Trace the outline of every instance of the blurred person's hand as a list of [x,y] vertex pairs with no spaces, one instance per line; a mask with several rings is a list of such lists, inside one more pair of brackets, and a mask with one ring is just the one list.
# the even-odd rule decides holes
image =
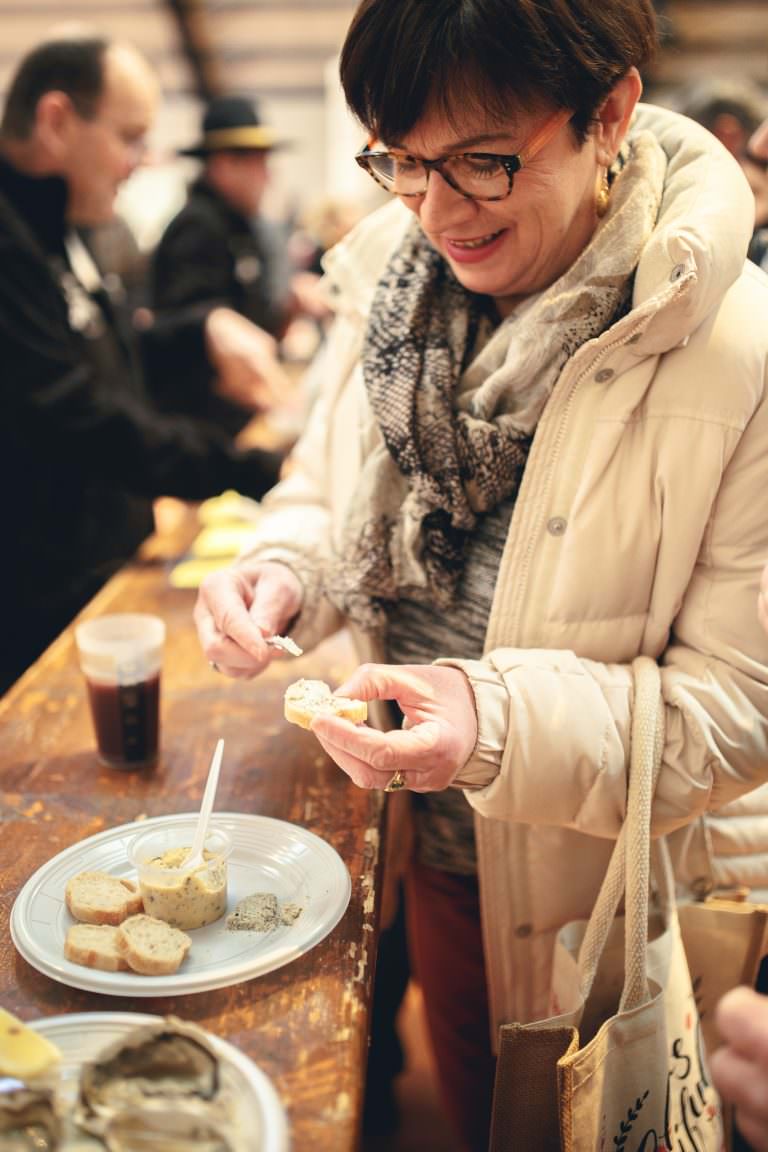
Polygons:
[[467,678],[459,669],[443,666],[363,664],[335,690],[335,694],[365,700],[395,700],[404,716],[402,729],[385,732],[320,713],[313,719],[311,728],[326,751],[360,788],[383,789],[398,769],[405,775],[405,787],[417,792],[440,790],[449,786],[470,757],[477,741],[478,727],[473,691]]
[[768,1152],[768,998],[747,987],[739,987],[728,992],[719,1002],[716,1009],[716,1023],[725,1043],[710,1056],[710,1071],[715,1085],[724,1100],[736,1106],[736,1124],[754,1152]]
[[245,561],[235,566],[208,575],[201,584],[193,613],[199,641],[208,660],[219,672],[234,678],[250,678],[260,673],[281,651],[265,644],[265,637],[286,633],[292,619],[300,609],[303,597],[303,586],[295,573],[285,565],[269,561]]
[[272,336],[232,309],[221,307],[212,310],[206,319],[205,332],[207,354],[216,374],[215,391],[221,396],[252,412],[269,411],[280,404],[290,387],[290,381],[277,359],[278,345]]
[[758,600],[758,617],[763,628],[768,632],[768,566],[767,564],[762,574],[761,585]]
[[326,292],[322,286],[322,277],[309,271],[295,273],[291,280],[291,292],[293,300],[293,309],[296,313],[310,317],[316,320],[322,320],[329,316],[331,312]]

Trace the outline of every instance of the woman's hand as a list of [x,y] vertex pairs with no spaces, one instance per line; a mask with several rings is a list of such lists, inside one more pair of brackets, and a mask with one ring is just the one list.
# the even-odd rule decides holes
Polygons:
[[200,643],[207,658],[220,672],[235,678],[250,678],[261,672],[280,652],[264,643],[265,636],[284,633],[301,606],[303,594],[302,584],[294,572],[284,564],[268,561],[244,561],[235,566],[208,575],[201,584],[193,614]]
[[761,584],[758,600],[758,617],[763,628],[768,632],[768,564],[764,570],[762,575]]
[[409,665],[398,666],[365,664],[336,689],[336,694],[366,700],[396,700],[404,716],[403,729],[384,732],[326,715],[318,715],[312,722],[312,729],[326,751],[357,785],[364,788],[383,789],[398,769],[405,774],[406,787],[419,793],[447,788],[471,755],[477,740],[477,720],[473,692],[464,673],[452,667]]
[[768,998],[747,987],[739,987],[724,995],[716,1008],[716,1022],[725,1044],[713,1053],[710,1059],[710,1070],[715,1084],[723,1099],[735,1105],[737,1126],[755,1152],[768,1152]]

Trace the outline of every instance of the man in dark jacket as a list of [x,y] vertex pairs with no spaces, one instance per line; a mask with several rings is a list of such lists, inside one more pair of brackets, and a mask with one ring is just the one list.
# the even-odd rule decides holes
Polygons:
[[[268,339],[280,340],[290,321],[306,300],[296,298],[307,277],[292,278],[286,240],[280,227],[259,214],[268,178],[269,154],[284,144],[271,128],[261,122],[255,103],[236,95],[212,98],[203,117],[201,140],[179,153],[202,160],[202,173],[190,186],[185,206],[169,223],[152,257],[150,300],[158,315],[180,320],[198,306],[228,305],[260,328]],[[186,392],[175,383],[167,381],[159,400],[168,409],[196,413],[217,420],[227,431],[236,432],[248,417],[242,407],[187,382]]]
[[235,452],[228,438],[204,423],[163,417],[149,402],[145,389],[147,373],[180,375],[207,356],[234,388],[257,387],[259,353],[250,348],[241,317],[227,309],[203,310],[180,325],[151,325],[141,338],[122,329],[95,266],[74,228],[109,220],[119,185],[136,168],[158,98],[156,81],[144,59],[130,46],[94,39],[70,39],[42,44],[23,60],[11,84],[0,129],[0,479],[4,501],[3,638],[0,647],[0,688],[6,688],[38,655],[114,571],[124,563],[153,528],[152,499],[163,494],[198,500],[233,487],[258,498],[276,480],[280,460],[269,452]]

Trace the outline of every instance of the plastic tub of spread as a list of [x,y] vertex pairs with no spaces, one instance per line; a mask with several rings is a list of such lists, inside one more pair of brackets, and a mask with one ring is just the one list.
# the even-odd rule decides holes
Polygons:
[[222,917],[227,909],[227,863],[232,847],[230,838],[223,830],[212,827],[205,841],[203,862],[190,871],[183,866],[189,854],[198,818],[193,815],[188,822],[174,822],[173,826],[148,828],[135,836],[128,847],[129,860],[136,870],[145,912],[183,930],[200,928]]

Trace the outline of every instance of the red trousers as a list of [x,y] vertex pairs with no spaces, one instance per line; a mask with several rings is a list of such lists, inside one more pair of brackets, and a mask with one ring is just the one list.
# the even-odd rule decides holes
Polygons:
[[421,987],[444,1106],[461,1141],[462,1152],[487,1152],[495,1067],[491,1041],[477,878],[443,872],[423,865],[413,859],[406,881],[409,949],[414,973]]

